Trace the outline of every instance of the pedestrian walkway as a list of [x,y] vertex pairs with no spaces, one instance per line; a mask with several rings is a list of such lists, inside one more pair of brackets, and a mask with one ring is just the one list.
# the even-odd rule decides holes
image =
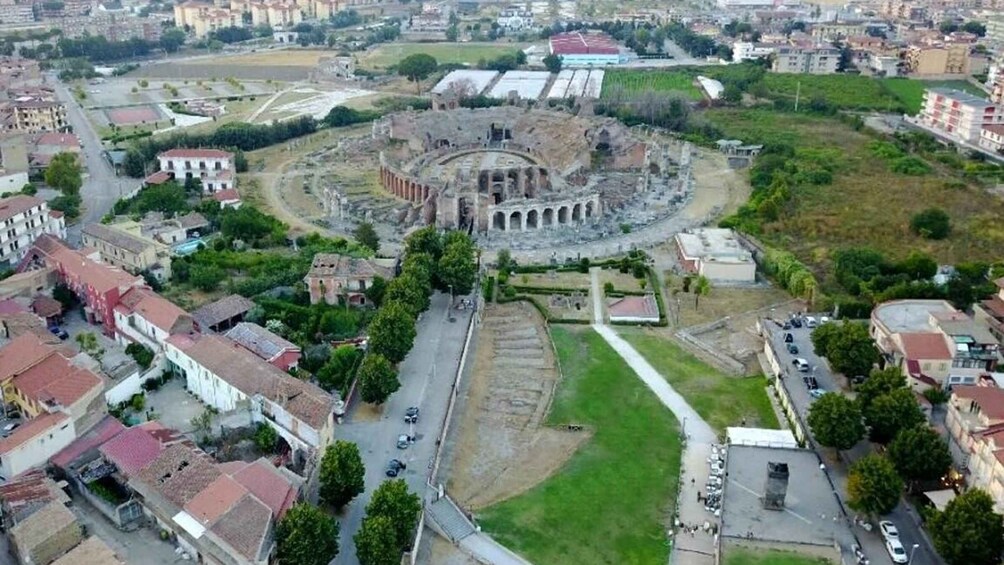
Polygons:
[[717,443],[717,434],[686,401],[630,344],[604,323],[603,304],[598,275],[599,268],[590,269],[594,312],[593,328],[625,361],[642,381],[673,414],[680,421],[683,434],[686,439],[682,456],[677,520],[680,526],[672,525],[674,543],[670,558],[670,564],[695,565],[714,565],[715,536],[704,529],[705,522],[717,522],[698,499],[708,479],[711,450],[713,444]]

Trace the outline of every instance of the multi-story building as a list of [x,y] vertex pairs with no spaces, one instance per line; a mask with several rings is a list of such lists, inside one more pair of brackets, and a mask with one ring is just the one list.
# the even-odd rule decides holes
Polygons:
[[241,322],[227,332],[226,337],[283,371],[288,371],[296,367],[301,356],[301,349],[297,346],[263,327],[250,322]]
[[35,22],[35,16],[33,2],[23,2],[5,2],[0,5],[0,20],[5,24],[23,24]]
[[925,89],[923,104],[921,111],[916,118],[917,123],[938,132],[947,137],[976,146],[980,141],[982,131],[985,127],[1004,123],[1004,112],[1001,107],[981,97],[956,90],[943,88]]
[[139,343],[156,352],[164,351],[168,336],[180,334],[190,334],[194,332],[194,322],[192,316],[179,307],[147,288],[131,288],[123,296],[114,310],[116,333],[116,340],[122,344]]
[[317,386],[291,376],[227,337],[214,335],[172,335],[167,340],[167,358],[173,371],[185,377],[187,389],[208,405],[222,412],[228,412],[240,409],[250,410],[253,421],[265,423],[273,428],[291,447],[301,459],[319,455],[332,440],[334,421],[335,399]]
[[840,56],[840,52],[837,48],[827,45],[792,45],[788,46],[780,46],[775,53],[772,65],[772,72],[785,73],[832,74],[838,71]]
[[982,148],[1001,155],[1004,150],[1004,124],[997,124],[984,126],[981,131],[978,144]]
[[49,100],[42,100],[32,97],[19,97],[6,101],[0,105],[0,117],[6,130],[28,133],[35,133],[51,131],[66,131],[69,127],[67,120],[65,106],[61,103]]
[[1004,276],[995,280],[994,283],[998,289],[995,295],[974,305],[974,318],[986,324],[991,334],[995,337],[1001,345],[1004,345]]
[[120,228],[113,224],[109,225],[94,223],[83,227],[82,238],[83,245],[97,250],[103,262],[120,267],[134,274],[139,274],[146,271],[161,281],[169,281],[171,274],[171,252],[167,245]]
[[927,19],[927,6],[921,3],[910,0],[885,0],[881,7],[880,13],[888,18],[895,20],[918,21],[923,21]]
[[867,25],[862,23],[829,22],[831,23],[818,23],[812,25],[811,35],[815,40],[829,42],[840,40],[855,36],[865,35],[867,31]]
[[954,388],[948,404],[945,424],[951,438],[954,455],[961,459],[955,462],[968,473],[967,478],[968,487],[985,489],[992,497],[998,511],[1004,510],[1004,389],[988,386],[960,386]]
[[733,46],[733,60],[739,62],[770,57],[775,53],[780,45],[767,43],[737,42]]
[[501,10],[499,15],[496,20],[499,26],[507,31],[520,31],[534,28],[534,23],[533,12],[522,6],[510,6]]
[[45,201],[36,197],[24,195],[19,195],[0,199],[0,264],[15,265],[23,258],[38,237],[44,234],[48,234],[61,238],[66,238],[65,221],[62,212],[49,210],[48,205]]
[[970,57],[971,45],[967,43],[955,42],[940,42],[935,44],[925,45],[912,45],[908,47],[904,59],[906,72],[917,76],[932,75],[946,75],[955,74],[968,75],[970,71]]
[[178,27],[187,27],[193,31],[195,37],[200,38],[207,36],[211,32],[230,27],[243,27],[244,23],[241,12],[220,8],[208,3],[194,2],[189,1],[180,4],[176,4],[174,8],[175,22]]
[[211,149],[173,149],[162,153],[157,156],[160,170],[166,172],[174,179],[181,183],[193,178],[200,179],[205,193],[214,193],[218,191],[234,188],[234,154],[226,151]]
[[132,288],[146,286],[143,277],[132,275],[117,267],[102,263],[96,259],[97,252],[92,252],[93,256],[70,248],[52,235],[44,234],[37,239],[18,267],[19,273],[44,268],[53,269],[58,279],[69,287],[78,297],[84,305],[84,312],[89,321],[103,326],[103,332],[110,336],[114,335],[115,327],[114,309],[119,303],[123,294]]
[[393,271],[387,266],[381,265],[372,260],[330,253],[319,253],[314,256],[310,270],[304,279],[309,291],[311,304],[323,302],[334,305],[339,303],[339,299],[345,299],[349,305],[366,305],[366,290],[372,287],[374,279],[378,277],[389,279]]
[[294,26],[302,21],[303,16],[301,7],[294,2],[289,0],[274,0],[270,1],[252,3],[250,9],[253,25],[267,25],[277,28],[287,29]]

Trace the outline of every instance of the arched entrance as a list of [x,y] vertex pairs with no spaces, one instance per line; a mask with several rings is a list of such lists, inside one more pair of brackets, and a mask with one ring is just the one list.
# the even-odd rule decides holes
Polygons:
[[506,227],[506,217],[504,212],[495,212],[493,219],[493,227],[498,230],[505,231]]
[[563,206],[558,209],[558,224],[567,224],[569,219],[568,217],[569,213],[569,210],[567,206]]
[[572,222],[581,222],[582,218],[582,208],[581,204],[574,204],[572,211]]
[[543,212],[543,227],[551,227],[554,222],[554,210],[551,208],[546,208]]
[[519,231],[523,229],[522,222],[522,215],[520,211],[515,211],[510,214],[509,220],[509,229]]
[[539,214],[537,210],[531,210],[527,212],[526,219],[526,229],[538,229],[538,218]]

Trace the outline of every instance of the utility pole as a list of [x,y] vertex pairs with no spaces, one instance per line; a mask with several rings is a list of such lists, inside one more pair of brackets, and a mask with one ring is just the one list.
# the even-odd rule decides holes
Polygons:
[[799,101],[800,93],[800,82],[801,81],[797,82],[796,95],[794,107],[794,111],[797,112],[798,110]]

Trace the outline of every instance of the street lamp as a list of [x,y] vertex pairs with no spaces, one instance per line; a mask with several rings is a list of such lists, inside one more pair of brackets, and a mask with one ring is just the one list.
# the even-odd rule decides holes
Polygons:
[[915,543],[913,543],[910,555],[908,562],[908,564],[912,564],[913,562],[914,554],[916,550],[919,546],[919,544]]

